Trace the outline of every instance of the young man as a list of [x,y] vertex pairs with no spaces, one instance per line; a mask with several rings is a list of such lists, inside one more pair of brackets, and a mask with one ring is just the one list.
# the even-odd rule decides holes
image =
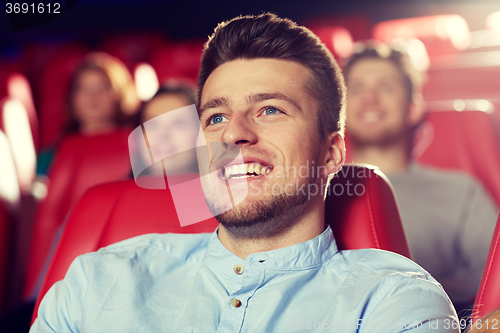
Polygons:
[[[210,168],[223,170],[215,177],[201,183],[211,210],[218,211],[227,183],[234,198],[250,189],[245,199],[235,207],[217,216],[221,226],[212,234],[178,235],[143,235],[80,257],[73,263],[64,280],[56,284],[46,295],[31,332],[61,331],[86,332],[288,332],[299,329],[310,329],[349,332],[396,332],[414,329],[431,332],[456,332],[456,313],[442,288],[430,275],[408,259],[389,252],[374,250],[338,251],[330,228],[324,225],[324,201],[320,194],[310,197],[296,189],[305,185],[324,184],[329,174],[337,172],[344,164],[344,145],[342,134],[345,90],[339,69],[324,45],[307,29],[271,14],[242,17],[220,24],[205,47],[198,81],[200,122],[207,142],[222,142],[225,147],[236,146],[241,150],[245,165],[231,165],[231,157],[215,154],[209,159],[199,159],[201,174]],[[295,170],[313,163],[322,167],[322,173],[304,176],[283,170]],[[281,187],[287,191],[277,196],[265,188]]]
[[422,119],[423,105],[419,98],[422,75],[412,67],[407,55],[382,44],[367,44],[365,49],[349,58],[344,70],[347,87],[347,116],[346,127],[352,146],[353,162],[375,164],[388,176],[395,190],[411,252],[414,260],[433,275],[443,286],[455,305],[470,305],[473,301],[478,288],[492,236],[498,211],[480,185],[468,176],[454,172],[446,172],[419,165],[413,162],[410,155],[414,132]]

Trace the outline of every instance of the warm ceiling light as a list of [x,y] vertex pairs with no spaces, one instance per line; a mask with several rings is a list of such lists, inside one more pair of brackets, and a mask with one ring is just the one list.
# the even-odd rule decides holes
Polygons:
[[486,27],[487,29],[500,30],[500,11],[496,11],[498,12],[494,12],[488,15],[486,19]]
[[15,207],[19,201],[20,194],[19,187],[18,179],[16,173],[16,169],[8,139],[4,133],[0,129],[0,161],[1,159],[0,168],[0,198],[8,203],[11,207]]
[[351,34],[347,29],[342,27],[336,26],[328,26],[309,26],[310,30],[319,38],[332,53],[335,57],[348,58],[353,54],[354,44]]
[[430,66],[430,61],[425,45],[419,39],[412,38],[407,41],[406,48],[407,53],[414,68],[418,70],[423,72],[427,71]]
[[350,57],[353,53],[353,41],[352,37],[350,33],[347,29],[338,27],[333,31],[332,36],[333,47],[337,55],[342,58],[346,58]]
[[397,38],[416,38],[421,40],[425,43],[436,39],[450,42],[456,50],[463,50],[469,47],[471,40],[471,34],[467,23],[464,18],[458,15],[436,15],[434,16],[417,17],[411,18],[399,19],[381,22],[376,25],[373,30],[373,37],[386,43],[390,43]]
[[9,139],[10,144],[15,163],[22,192],[30,192],[32,183],[35,177],[36,163],[36,155],[29,121],[26,110],[23,104],[17,100],[13,99],[8,99],[3,106],[3,121],[5,133]]
[[139,97],[142,101],[147,101],[152,98],[159,88],[159,83],[156,72],[152,66],[146,63],[141,63],[136,67],[134,76],[136,85],[137,93]]

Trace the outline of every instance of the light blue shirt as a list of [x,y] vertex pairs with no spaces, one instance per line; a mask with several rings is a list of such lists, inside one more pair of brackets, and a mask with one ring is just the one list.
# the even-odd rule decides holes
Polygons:
[[271,251],[251,254],[244,260],[231,253],[219,241],[217,231],[212,234],[153,234],[136,237],[79,257],[72,263],[65,278],[50,289],[42,301],[37,319],[29,332],[202,332],[296,332],[306,331],[343,332],[400,332],[413,328],[419,332],[460,332],[455,327],[456,313],[442,287],[425,271],[407,258],[390,252],[370,249],[339,251],[329,226],[320,236],[306,242]]

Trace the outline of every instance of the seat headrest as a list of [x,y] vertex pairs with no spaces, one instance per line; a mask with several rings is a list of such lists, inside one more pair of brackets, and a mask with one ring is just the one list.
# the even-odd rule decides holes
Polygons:
[[499,285],[500,277],[500,215],[497,220],[496,226],[485,266],[473,309],[472,318],[474,322],[494,310],[500,308],[500,283]]

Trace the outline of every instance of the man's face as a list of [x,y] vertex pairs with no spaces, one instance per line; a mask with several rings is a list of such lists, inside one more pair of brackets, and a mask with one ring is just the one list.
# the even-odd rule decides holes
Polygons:
[[[169,156],[168,162],[163,163],[166,174],[190,173],[197,169],[196,155],[194,147],[199,130],[199,123],[197,117],[188,117],[185,113],[177,112],[169,112],[189,105],[189,101],[183,95],[174,93],[166,93],[153,98],[145,107],[143,116],[141,122],[145,122],[154,119],[148,126],[147,133],[148,143],[153,143],[153,148],[155,156]],[[143,160],[149,160],[149,152],[144,149],[143,154]]]
[[[248,195],[240,204],[217,217],[222,224],[229,229],[238,230],[242,236],[257,237],[262,233],[268,236],[278,233],[291,226],[308,204],[307,196],[296,189],[305,183],[307,193],[307,184],[319,182],[316,174],[303,177],[297,172],[313,165],[317,167],[320,162],[322,145],[318,136],[317,119],[317,107],[314,99],[304,88],[311,75],[309,69],[295,62],[272,59],[233,60],[220,66],[209,76],[203,88],[200,103],[200,121],[207,142],[225,142],[237,145],[241,150],[245,166],[227,166],[228,160],[224,161],[224,156],[213,157],[213,169],[221,169],[217,177],[213,177],[212,181],[219,182],[218,187],[205,183],[203,187],[209,206],[217,206],[217,201],[221,196],[217,192],[226,188],[225,182],[231,186],[230,191],[234,197],[236,191],[248,189]],[[201,171],[207,170],[211,162],[206,158],[199,161]]]
[[347,83],[347,107],[346,128],[354,144],[365,145],[388,145],[400,140],[405,140],[412,124],[409,118],[409,111],[412,104],[409,97],[402,75],[395,65],[388,60],[367,58],[357,61],[351,69],[346,79]]

